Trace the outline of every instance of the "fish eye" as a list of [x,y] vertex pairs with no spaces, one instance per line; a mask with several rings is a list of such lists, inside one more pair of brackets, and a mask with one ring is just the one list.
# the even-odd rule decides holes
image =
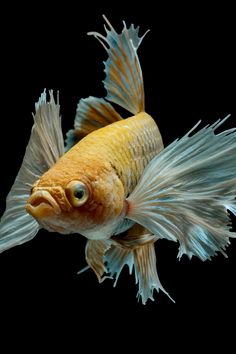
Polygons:
[[81,206],[88,200],[89,194],[88,188],[87,188],[85,184],[79,181],[72,181],[67,185],[66,190],[67,194],[73,206],[77,207]]

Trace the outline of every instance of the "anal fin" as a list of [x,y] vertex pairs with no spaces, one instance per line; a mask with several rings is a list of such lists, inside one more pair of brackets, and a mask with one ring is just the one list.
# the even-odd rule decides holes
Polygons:
[[86,248],[86,259],[88,264],[94,271],[98,278],[99,282],[101,282],[108,277],[116,279],[114,285],[115,287],[121,272],[125,265],[128,265],[130,275],[134,268],[136,283],[138,283],[139,288],[137,296],[141,299],[144,305],[148,299],[154,300],[153,293],[155,288],[159,293],[159,288],[168,295],[161,284],[156,269],[156,258],[154,244],[154,240],[158,237],[148,234],[144,228],[138,225],[134,225],[123,239],[127,240],[124,242],[119,242],[117,237],[110,240],[103,241],[99,240],[88,240]]
[[156,288],[158,293],[160,288],[174,303],[174,301],[167,292],[166,292],[161,283],[158,276],[156,266],[156,256],[155,252],[154,243],[149,243],[145,245],[140,247],[139,247],[134,250],[134,265],[136,281],[139,285],[138,297],[141,297],[142,303],[145,304],[148,299],[154,300],[153,293]]
[[86,245],[85,253],[85,257],[88,264],[93,270],[98,278],[99,282],[102,282],[102,276],[107,270],[104,264],[103,258],[106,251],[110,248],[110,244],[106,241],[102,240],[89,240]]
[[137,297],[141,299],[143,304],[147,304],[146,303],[148,299],[154,300],[153,293],[155,289],[159,292],[160,288],[173,301],[169,295],[164,289],[160,281],[157,273],[156,264],[156,258],[154,244],[153,242],[131,249],[125,249],[114,245],[109,248],[105,255],[105,260],[107,263],[107,269],[111,276],[115,278],[115,286],[122,270],[125,265],[128,265],[130,274],[134,268],[136,283],[138,285],[138,290]]
[[112,237],[112,240],[116,243],[121,247],[124,248],[133,249],[141,246],[142,245],[148,244],[157,241],[158,237],[158,236],[150,234],[150,233],[147,229],[140,225],[136,223],[126,232],[125,236],[119,234]]

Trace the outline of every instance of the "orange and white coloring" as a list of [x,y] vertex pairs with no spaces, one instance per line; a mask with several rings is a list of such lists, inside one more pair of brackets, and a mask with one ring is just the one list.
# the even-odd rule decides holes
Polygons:
[[[48,102],[44,91],[36,104],[33,127],[22,165],[7,199],[5,212],[2,217],[0,227],[0,252],[30,240],[34,237],[40,228],[65,234],[77,233],[87,238],[85,257],[88,265],[96,274],[100,282],[109,276],[117,280],[123,267],[128,264],[130,273],[134,270],[139,289],[138,294],[144,304],[149,298],[153,300],[153,291],[161,289],[168,295],[161,284],[157,275],[154,243],[158,240],[165,239],[179,243],[178,258],[185,254],[190,258],[194,255],[203,260],[209,259],[219,251],[223,253],[231,237],[236,237],[235,233],[230,231],[228,210],[236,215],[236,128],[214,133],[227,117],[203,128],[196,130],[198,124],[188,133],[165,148],[157,124],[145,110],[143,78],[137,51],[144,37],[139,37],[139,28],[132,25],[128,28],[125,23],[122,31],[119,35],[104,16],[106,22],[105,35],[94,32],[89,33],[97,38],[106,50],[108,58],[105,64],[105,78],[104,85],[108,95],[104,98],[91,97],[81,100],[78,105],[73,130],[68,132],[65,147],[64,145],[58,99],[55,102],[52,91]],[[113,103],[127,111],[128,118],[123,119],[112,105]]]

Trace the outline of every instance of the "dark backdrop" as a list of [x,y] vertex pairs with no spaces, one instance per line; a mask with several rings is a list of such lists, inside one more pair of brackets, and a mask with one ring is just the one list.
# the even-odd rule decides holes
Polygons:
[[[141,32],[151,29],[138,51],[145,81],[146,109],[158,123],[165,145],[187,132],[200,118],[204,123],[211,123],[231,112],[232,116],[224,127],[235,126],[235,108],[233,97],[235,86],[233,48],[233,28],[232,9],[226,6],[222,7],[199,5],[188,7],[179,5],[153,6],[145,2],[142,7],[137,4],[128,9],[121,4],[106,7],[101,5],[81,4],[61,6],[57,4],[53,9],[44,4],[8,9],[1,14],[6,20],[2,30],[1,57],[1,84],[3,91],[1,98],[1,215],[5,206],[5,199],[20,166],[32,125],[31,113],[34,109],[34,104],[45,87],[60,91],[61,112],[64,132],[72,127],[77,102],[80,98],[91,95],[102,97],[105,93],[101,82],[104,77],[102,61],[106,59],[106,54],[100,44],[93,38],[85,35],[90,30],[103,31],[101,14],[105,13],[114,27],[121,30],[121,19],[141,26]],[[190,261],[184,257],[180,262],[176,258],[178,245],[162,240],[156,246],[158,272],[163,285],[175,300],[175,305],[163,294],[155,294],[155,302],[148,302],[146,306],[137,303],[136,296],[137,288],[134,283],[134,277],[123,271],[115,289],[109,280],[99,285],[91,270],[79,276],[75,273],[85,265],[84,255],[85,239],[80,235],[66,236],[40,231],[33,241],[0,254],[0,302],[6,313],[9,330],[21,328],[24,318],[28,323],[29,327],[42,319],[42,330],[47,327],[51,330],[57,324],[63,331],[70,326],[75,329],[75,341],[82,336],[81,328],[92,335],[99,329],[103,339],[109,330],[115,336],[130,338],[130,328],[137,329],[141,337],[145,330],[147,335],[158,332],[157,327],[174,334],[181,320],[184,324],[184,333],[194,340],[196,333],[191,333],[190,322],[200,320],[199,337],[205,339],[214,317],[217,329],[225,328],[229,319],[235,317],[235,289],[236,241],[232,240],[232,245],[227,249],[228,260],[221,255],[204,263],[197,259]],[[116,325],[121,318],[123,325]]]

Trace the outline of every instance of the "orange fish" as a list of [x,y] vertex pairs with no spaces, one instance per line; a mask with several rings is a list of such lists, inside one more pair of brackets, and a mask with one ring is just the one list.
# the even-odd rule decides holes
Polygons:
[[[22,165],[7,199],[5,212],[1,219],[0,230],[0,252],[32,239],[41,227],[64,234],[79,233],[88,239],[85,251],[85,255],[88,267],[93,269],[100,282],[108,276],[117,279],[123,267],[128,264],[130,274],[134,268],[136,281],[139,286],[138,295],[144,305],[149,298],[153,300],[153,292],[160,289],[168,295],[162,286],[157,275],[154,243],[161,238],[179,242],[178,258],[185,254],[190,258],[194,255],[203,260],[209,259],[219,251],[223,253],[231,237],[236,237],[236,233],[230,232],[228,210],[236,215],[236,128],[215,134],[216,129],[229,117],[196,131],[197,125],[183,137],[164,148],[160,132],[153,118],[145,112],[143,79],[137,52],[144,36],[139,37],[139,28],[132,25],[128,28],[125,23],[122,31],[119,35],[104,16],[106,23],[104,36],[96,32],[90,32],[103,44],[108,56],[105,66],[106,77],[104,83],[107,94],[106,98],[91,97],[80,100],[77,108],[74,127],[67,135],[66,147],[64,147],[58,99],[54,101],[53,93],[50,91],[50,101],[46,100],[46,91],[42,94],[35,108],[34,123]],[[133,115],[125,120],[110,103],[115,103]]]

